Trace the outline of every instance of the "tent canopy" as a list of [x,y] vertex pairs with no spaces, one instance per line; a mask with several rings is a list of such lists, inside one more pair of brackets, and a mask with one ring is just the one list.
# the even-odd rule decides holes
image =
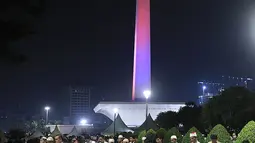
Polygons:
[[44,136],[39,130],[37,130],[28,138],[31,139],[38,138]]
[[71,136],[80,136],[80,134],[76,128],[75,126],[74,126],[71,132],[67,135],[68,137]]
[[138,131],[149,129],[158,130],[159,128],[152,118],[150,114],[149,114],[146,119],[143,123],[137,130]]
[[53,129],[53,131],[50,136],[53,137],[58,136],[56,135],[61,135],[61,133],[58,127],[57,126],[56,124],[54,131]]
[[[123,121],[120,116],[121,115],[118,115],[115,120],[115,133],[129,132],[133,132],[133,130],[129,129],[125,123]],[[104,131],[101,133],[104,135],[113,135],[114,133],[114,120],[111,125]]]

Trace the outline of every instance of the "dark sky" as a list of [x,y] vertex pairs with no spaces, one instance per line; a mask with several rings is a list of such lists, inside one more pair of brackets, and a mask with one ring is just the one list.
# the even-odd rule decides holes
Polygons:
[[[102,97],[106,100],[123,101],[131,100],[132,72],[134,40],[135,0],[51,0],[47,5],[44,16],[36,23],[37,33],[13,45],[29,57],[29,62],[18,67],[2,66],[0,93],[2,97],[7,99],[7,103],[14,108],[19,103],[23,110],[28,110],[31,114],[41,112],[45,104],[49,104],[56,115],[68,115],[68,85],[84,85],[93,87],[92,101],[97,103]],[[248,35],[249,27],[248,23],[254,4],[253,0],[151,0],[151,32],[152,64],[152,84],[153,94],[158,100],[171,101],[184,101],[195,100],[198,92],[197,81],[205,79],[214,79],[223,75],[244,76],[248,75],[253,76],[254,66],[254,52]]]

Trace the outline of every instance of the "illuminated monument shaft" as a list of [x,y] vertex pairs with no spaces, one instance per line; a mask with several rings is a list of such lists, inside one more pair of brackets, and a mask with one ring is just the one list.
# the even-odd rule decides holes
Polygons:
[[134,52],[133,82],[132,100],[134,101],[137,98],[144,98],[143,95],[143,91],[146,90],[150,90],[151,86],[151,69],[150,48],[150,0],[137,0],[136,15],[135,35]]

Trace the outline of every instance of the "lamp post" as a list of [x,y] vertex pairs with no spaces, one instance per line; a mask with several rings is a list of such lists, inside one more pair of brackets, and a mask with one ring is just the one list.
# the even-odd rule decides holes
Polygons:
[[115,138],[115,134],[116,130],[115,132],[116,129],[115,128],[116,124],[115,126],[116,116],[117,112],[118,114],[118,109],[116,108],[114,108],[113,112],[114,110],[114,116],[113,120],[114,124],[114,136]]
[[45,120],[46,126],[48,124],[48,120],[50,107],[48,106],[47,106],[44,108],[46,112],[46,122]]
[[202,99],[202,105],[204,103],[205,93],[205,91],[207,87],[205,86],[202,87],[203,92]]
[[151,91],[149,90],[145,90],[143,93],[144,97],[145,95],[146,101],[146,110],[145,119],[146,125],[145,129],[146,127],[146,133],[147,131],[147,119],[146,121],[148,114],[148,98],[150,97],[151,93]]

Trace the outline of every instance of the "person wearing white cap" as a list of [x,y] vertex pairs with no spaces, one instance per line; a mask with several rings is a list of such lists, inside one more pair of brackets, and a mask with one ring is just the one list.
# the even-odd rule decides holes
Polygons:
[[46,143],[47,138],[46,137],[42,137],[40,140],[40,143]]
[[114,143],[114,139],[110,138],[108,141],[108,143]]
[[47,139],[47,143],[53,143],[54,141],[55,140],[51,137],[48,137]]
[[196,132],[192,132],[191,134],[190,132],[190,139],[191,143],[200,143],[197,139],[197,133]]
[[170,139],[171,143],[177,143],[177,136],[176,135],[172,135]]
[[124,138],[123,135],[119,135],[118,138],[117,142],[120,143],[122,142]]
[[126,137],[122,142],[123,143],[129,143],[129,141]]

